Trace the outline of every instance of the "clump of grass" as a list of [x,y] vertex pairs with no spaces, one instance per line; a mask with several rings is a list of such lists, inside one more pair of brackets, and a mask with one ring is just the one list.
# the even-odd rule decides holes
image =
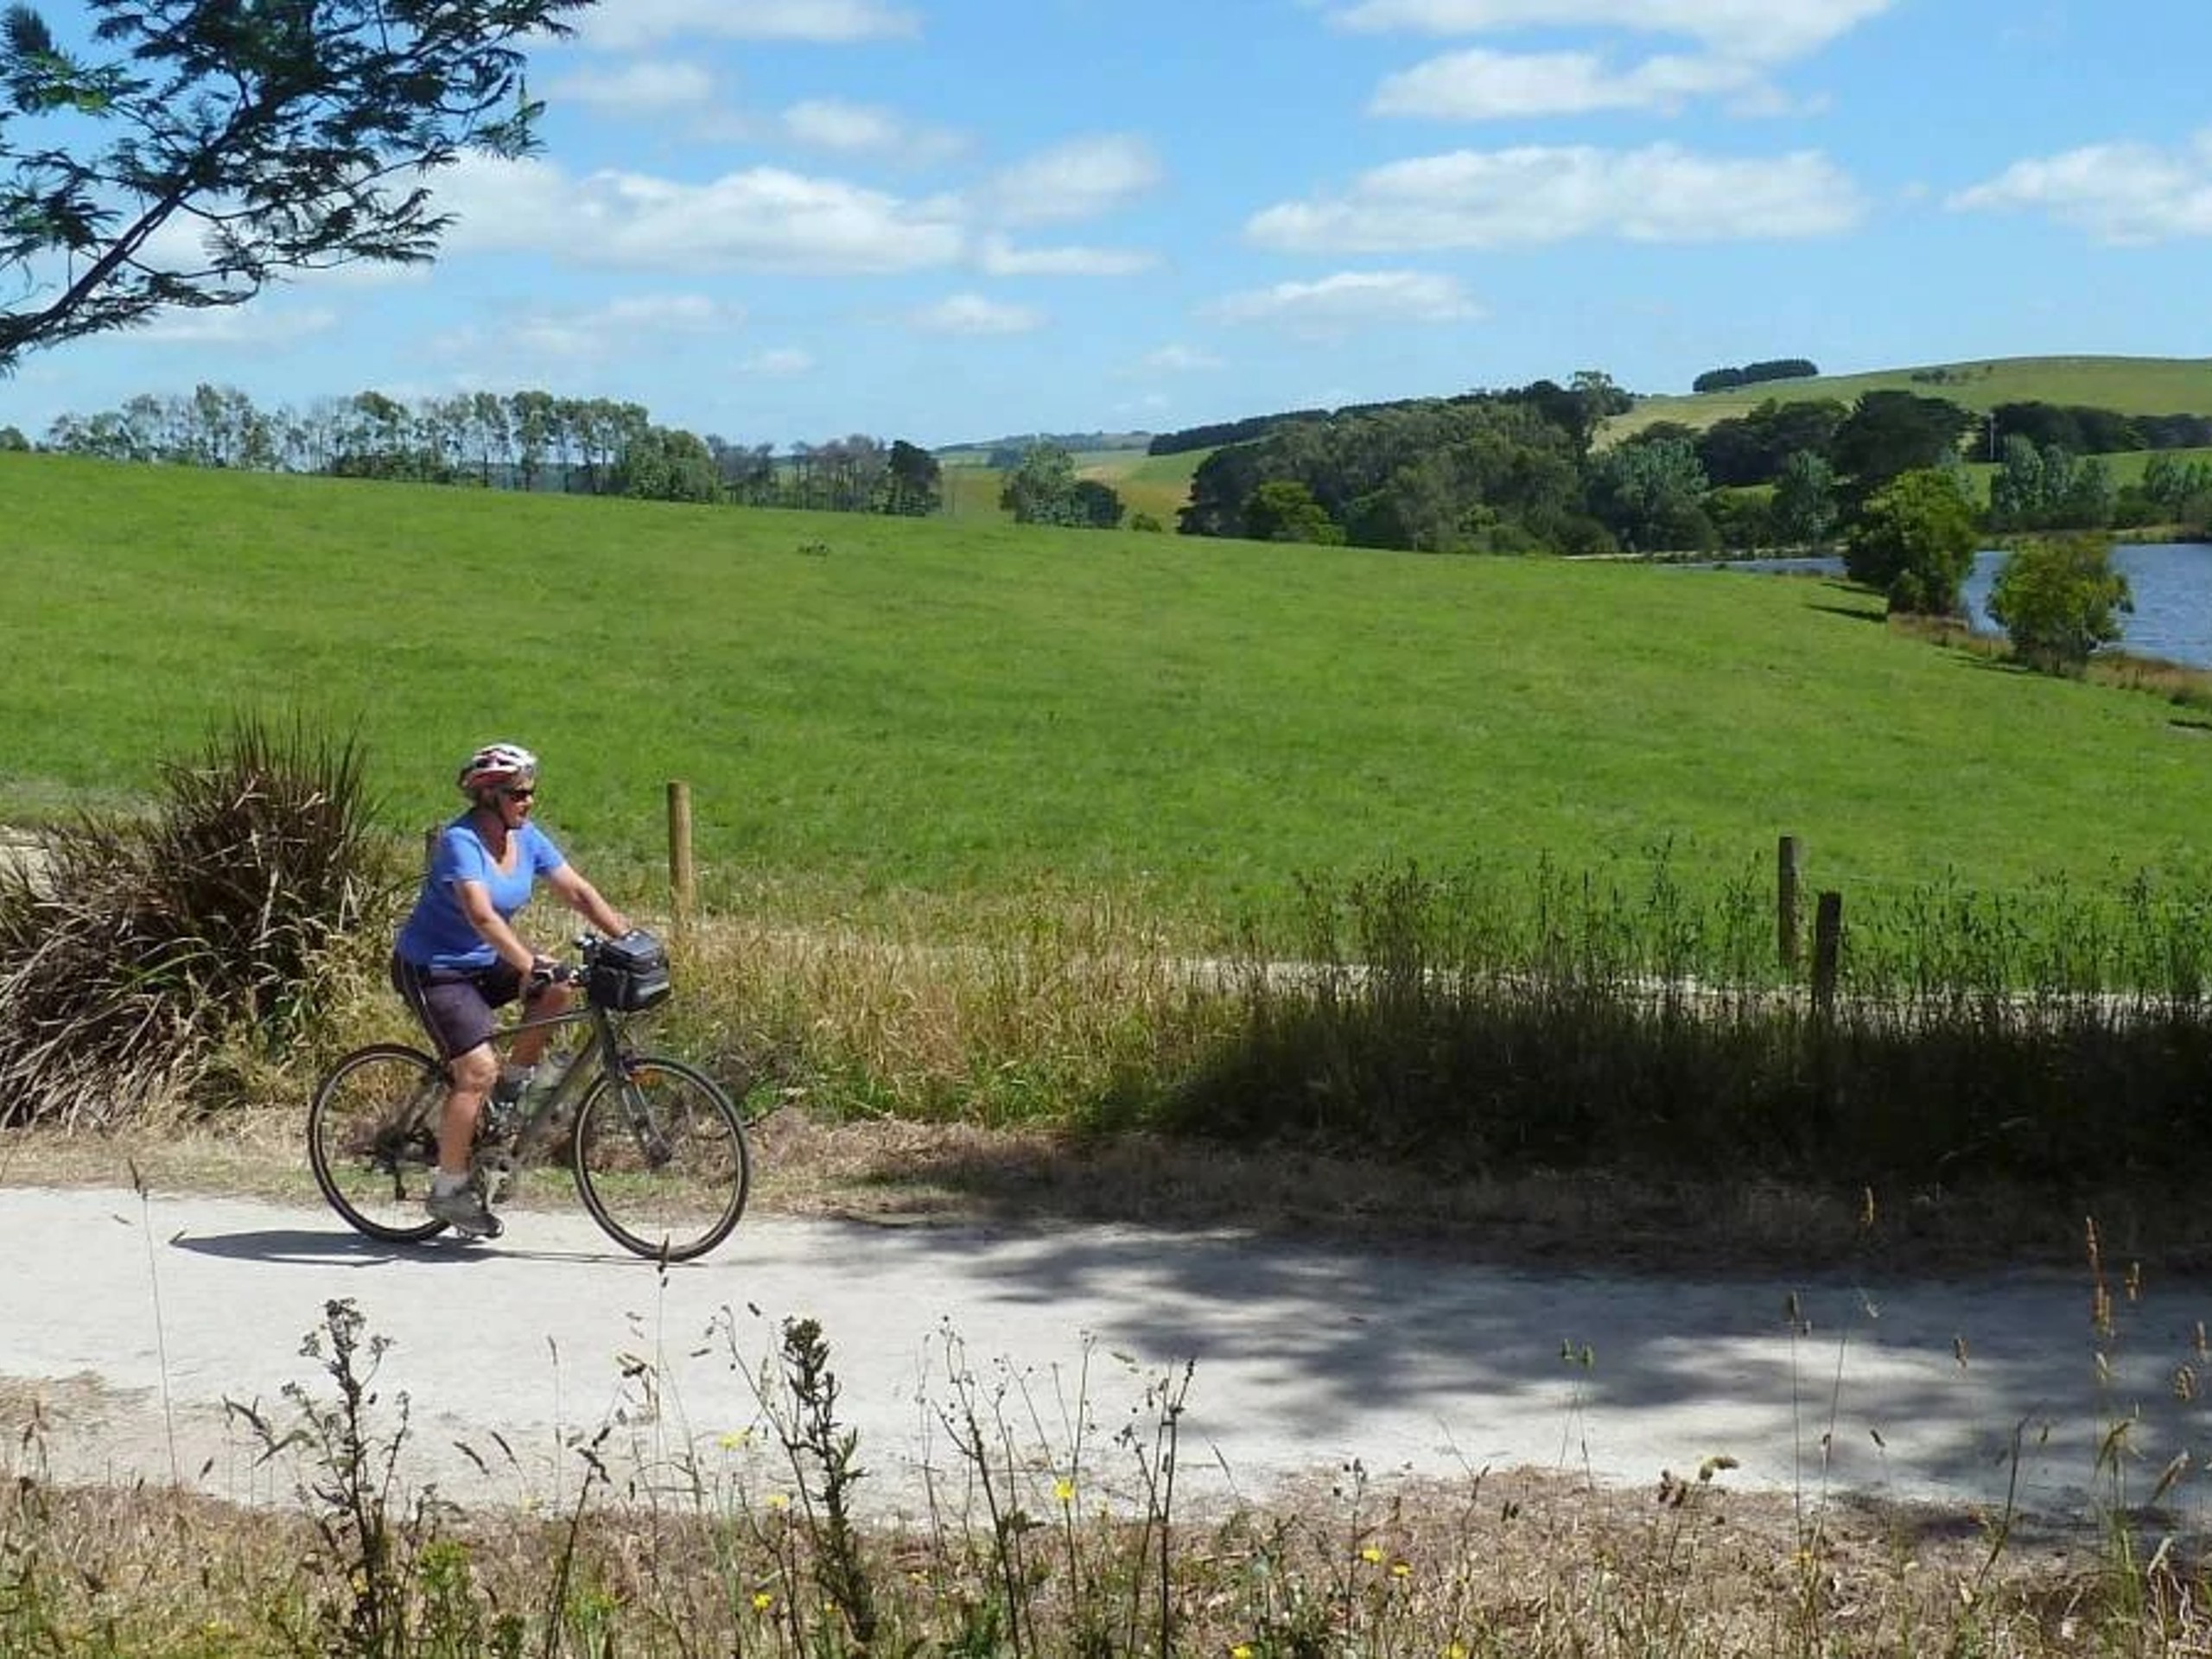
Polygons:
[[160,794],[148,816],[93,815],[41,831],[29,855],[0,864],[0,1125],[42,1121],[95,1123],[201,1083],[223,1044],[248,1030],[262,1046],[297,1033],[317,1014],[322,959],[379,913],[391,890],[391,851],[377,832],[359,745],[245,715],[210,737],[200,757],[164,767]]

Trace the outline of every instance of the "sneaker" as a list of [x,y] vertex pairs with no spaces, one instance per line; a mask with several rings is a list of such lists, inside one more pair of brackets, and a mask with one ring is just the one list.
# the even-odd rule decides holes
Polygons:
[[431,1193],[424,1199],[427,1214],[471,1236],[496,1236],[501,1230],[501,1223],[489,1211],[479,1190],[471,1184],[449,1193]]

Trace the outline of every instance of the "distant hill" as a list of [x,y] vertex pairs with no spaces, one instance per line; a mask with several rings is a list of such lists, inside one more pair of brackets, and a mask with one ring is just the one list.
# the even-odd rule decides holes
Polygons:
[[2054,356],[1977,360],[1764,383],[1700,394],[1640,397],[1631,410],[1610,420],[1600,431],[1599,442],[1610,445],[1660,422],[1676,422],[1700,430],[1722,420],[1743,416],[1770,398],[1784,403],[1832,398],[1848,404],[1867,391],[1895,390],[1944,398],[1969,409],[1985,411],[2004,404],[2031,402],[2108,409],[2132,415],[2212,414],[2212,359]]
[[1023,451],[1041,442],[1052,442],[1073,453],[1134,450],[1143,452],[1154,435],[1148,432],[1091,432],[1017,435],[938,447],[931,452],[941,463],[950,465],[988,465],[993,454]]

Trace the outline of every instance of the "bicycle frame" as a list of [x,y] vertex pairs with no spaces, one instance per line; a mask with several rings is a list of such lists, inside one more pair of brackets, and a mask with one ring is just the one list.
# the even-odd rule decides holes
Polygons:
[[495,1050],[503,1052],[524,1033],[584,1024],[593,1027],[590,1037],[557,1058],[558,1071],[550,1083],[531,1089],[521,1099],[524,1110],[509,1141],[517,1155],[542,1141],[541,1126],[558,1121],[559,1108],[577,1104],[584,1090],[599,1076],[620,1077],[623,1066],[622,1030],[616,1014],[585,998],[578,988],[579,1004],[555,1014],[518,1020],[495,1030],[488,1040]]

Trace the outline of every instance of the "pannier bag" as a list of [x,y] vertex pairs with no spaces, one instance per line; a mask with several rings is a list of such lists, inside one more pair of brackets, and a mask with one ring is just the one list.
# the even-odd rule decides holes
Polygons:
[[588,973],[588,993],[592,1003],[617,1012],[633,1012],[649,1008],[664,1001],[672,990],[667,951],[658,938],[639,928],[620,937],[599,942]]

